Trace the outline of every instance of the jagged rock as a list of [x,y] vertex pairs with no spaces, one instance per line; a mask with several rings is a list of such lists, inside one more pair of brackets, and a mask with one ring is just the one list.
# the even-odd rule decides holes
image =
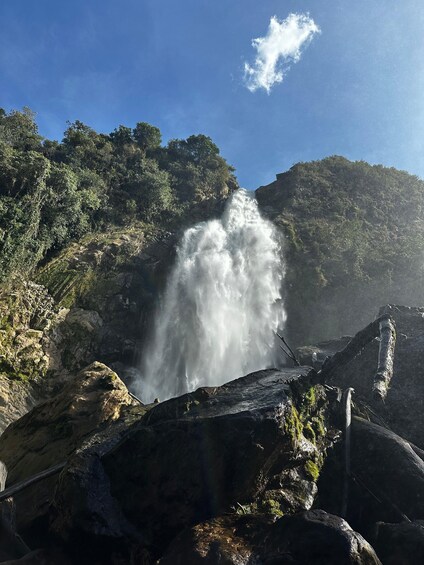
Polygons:
[[199,524],[184,532],[175,539],[159,561],[159,565],[307,565],[381,565],[376,553],[367,541],[350,527],[343,519],[320,510],[314,510],[280,518],[274,524],[269,516],[225,516]]
[[410,522],[405,522],[397,524],[378,523],[376,538],[374,545],[380,557],[385,565],[415,565],[419,563],[424,563],[424,520]]
[[[417,308],[388,305],[380,309],[379,316],[387,314],[395,321],[397,338],[394,353],[394,361],[393,376],[384,402],[376,403],[373,398],[373,386],[377,370],[380,339],[378,335],[371,339],[356,356],[346,364],[335,367],[325,379],[328,384],[345,389],[349,387],[354,388],[357,399],[371,405],[373,412],[383,419],[392,430],[424,450],[424,363],[422,353],[424,349],[424,308]],[[316,354],[317,360],[321,361],[327,350],[341,350],[342,340],[333,340],[328,347],[325,343],[298,349],[302,362],[314,363],[313,355]],[[319,368],[319,361],[315,366]]]
[[4,561],[1,562],[2,565],[72,565],[70,560],[61,551],[53,549],[45,550],[47,549],[39,549],[29,553],[22,558]]
[[30,410],[43,396],[43,381],[50,367],[50,361],[48,351],[48,345],[44,339],[55,318],[55,313],[53,300],[44,287],[31,282],[19,282],[9,287],[0,289],[0,432],[4,430],[10,422],[15,420]]
[[217,518],[197,525],[185,531],[176,538],[159,561],[159,565],[259,565],[263,563],[262,548],[265,539],[269,531],[272,520],[267,516],[244,516],[230,515]]
[[[184,528],[228,510],[235,504],[271,507],[278,512],[311,507],[325,448],[326,422],[323,415],[327,400],[320,385],[313,382],[314,374],[308,367],[282,371],[261,371],[216,388],[200,389],[193,393],[156,405],[142,418],[108,446],[101,441],[93,452],[91,447],[78,453],[61,475],[54,501],[53,531],[67,543],[81,536],[88,540],[102,537],[104,547],[120,539],[122,548],[142,543],[159,556],[165,544]],[[93,496],[92,489],[96,494],[98,484],[102,485],[102,497]],[[316,432],[310,424],[316,418]]]
[[317,509],[305,512],[292,516],[286,516],[280,519],[272,526],[265,542],[263,565],[304,565],[308,564],[321,565],[382,565],[371,545],[359,534],[353,530],[346,521],[341,518]]
[[[125,410],[133,406],[135,402],[120,379],[111,369],[100,363],[94,363],[81,372],[65,386],[61,393],[50,400],[43,402],[16,422],[10,425],[0,438],[0,460],[6,464],[8,471],[7,487],[63,461],[91,435],[123,418]],[[16,496],[18,530],[22,531],[29,527],[35,520],[45,515],[53,495],[57,476],[53,476],[25,489],[22,493]]]
[[95,359],[110,365],[120,363],[129,366],[135,366],[146,326],[150,320],[155,298],[160,290],[174,252],[176,238],[172,234],[162,233],[151,227],[142,226],[138,229],[130,228],[103,234],[91,234],[78,243],[72,244],[44,266],[36,274],[36,280],[46,286],[58,305],[69,312],[58,329],[57,339],[65,367],[72,371]]
[[364,520],[364,510],[366,515],[366,521],[401,521],[404,515],[411,519],[424,519],[424,462],[414,451],[409,443],[389,430],[360,418],[354,418],[352,428],[352,446],[351,450],[352,464],[352,472],[362,491],[360,496],[353,494],[352,501],[355,511],[361,516],[357,521]]
[[298,347],[296,350],[296,357],[300,364],[306,366],[311,366],[318,370],[321,369],[326,358],[332,356],[339,351],[340,351],[351,341],[352,337],[350,336],[343,336],[342,338],[324,341],[314,345]]

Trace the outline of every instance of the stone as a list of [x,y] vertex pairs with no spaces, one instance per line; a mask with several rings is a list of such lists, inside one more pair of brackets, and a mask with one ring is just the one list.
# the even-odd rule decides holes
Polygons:
[[338,516],[332,515],[320,509],[316,509],[289,516],[285,516],[275,522],[271,528],[266,540],[264,550],[264,565],[312,564],[317,565],[382,565],[371,545],[358,533],[353,530],[347,522]]
[[376,528],[376,538],[373,544],[378,552],[380,557],[385,565],[415,565],[420,563],[424,563],[424,519],[419,521],[405,522],[394,524],[379,522]]
[[[60,394],[36,407],[9,427],[0,438],[0,458],[8,468],[7,486],[13,485],[66,459],[92,435],[122,419],[126,410],[137,404],[128,392],[124,384],[114,372],[103,364],[96,362],[82,371],[64,387]],[[52,499],[58,475],[48,478],[27,488],[16,496],[18,531],[24,531],[32,526],[34,521],[45,517]]]

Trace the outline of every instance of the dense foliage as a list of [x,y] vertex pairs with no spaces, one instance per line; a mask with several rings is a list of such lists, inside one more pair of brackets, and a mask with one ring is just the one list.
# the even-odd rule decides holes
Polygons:
[[354,162],[335,156],[323,160],[295,165],[289,171],[278,176],[275,182],[256,191],[259,202],[268,209],[275,222],[282,227],[287,237],[287,254],[290,267],[287,274],[287,284],[290,333],[297,342],[335,336],[358,329],[370,321],[379,306],[391,302],[415,305],[424,305],[424,181],[397,169],[370,165],[364,162]]
[[34,113],[26,108],[22,111],[6,112],[0,108],[0,276],[3,280],[12,272],[29,271],[47,255],[62,248],[70,241],[90,232],[141,221],[160,224],[164,228],[178,218],[181,223],[190,213],[193,206],[205,201],[214,204],[238,186],[232,169],[220,155],[219,150],[208,136],[194,135],[185,140],[172,140],[163,148],[160,129],[141,121],[133,128],[120,126],[108,135],[100,133],[79,121],[69,124],[61,143],[44,139],[39,135]]

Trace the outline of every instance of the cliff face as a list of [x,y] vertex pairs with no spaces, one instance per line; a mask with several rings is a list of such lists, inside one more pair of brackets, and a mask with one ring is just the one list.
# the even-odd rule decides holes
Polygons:
[[420,305],[424,303],[424,288],[422,284],[424,272],[424,182],[404,172],[360,162],[351,162],[341,157],[330,157],[321,161],[297,164],[288,171],[278,175],[276,181],[257,190],[256,196],[263,213],[270,217],[285,235],[285,250],[288,266],[286,280],[288,319],[288,336],[298,345],[335,337],[355,331],[366,324],[370,312],[375,312],[382,303],[392,303]]
[[[204,388],[163,403],[144,406],[126,389],[137,376],[138,356],[154,312],[155,303],[173,259],[179,228],[175,222],[172,233],[141,221],[129,227],[88,234],[43,262],[31,274],[32,282],[16,276],[0,290],[0,432],[0,479],[11,490],[0,496],[0,561],[58,565],[70,563],[216,564],[265,563],[386,564],[423,562],[424,477],[423,364],[423,308],[385,307],[397,330],[392,379],[384,403],[371,395],[378,364],[380,337],[375,333],[352,354],[350,338],[335,339],[299,349],[300,367],[260,371],[219,387]],[[286,235],[288,331],[289,340],[302,343],[355,331],[368,322],[381,302],[394,297],[424,303],[421,277],[423,184],[405,173],[334,158],[318,163],[300,164],[256,192],[261,208]],[[350,473],[346,476],[343,435],[347,417],[340,393],[351,386],[357,390],[352,407]],[[219,205],[204,203],[195,208],[192,222],[218,214]],[[15,535],[21,534],[28,547]]]
[[[373,322],[348,343],[330,344],[335,354],[321,366],[258,371],[219,387],[209,387],[160,403],[145,406],[131,396],[117,374],[98,362],[70,377],[65,387],[10,426],[0,438],[0,460],[6,463],[0,469],[8,490],[0,496],[0,509],[7,518],[6,498],[13,496],[15,519],[4,520],[1,527],[9,542],[0,542],[0,557],[20,563],[44,562],[48,565],[99,563],[181,564],[299,563],[337,565],[373,565],[399,563],[410,565],[422,562],[424,543],[422,524],[424,517],[424,444],[421,402],[413,399],[422,393],[423,369],[419,361],[423,329],[422,309],[386,307],[383,314],[400,333],[388,355],[394,354],[393,372],[384,402],[372,395],[373,383],[381,367],[383,347],[375,347],[380,324]],[[353,385],[358,389],[352,403],[340,393]],[[29,547],[23,547],[14,533],[17,529]]]

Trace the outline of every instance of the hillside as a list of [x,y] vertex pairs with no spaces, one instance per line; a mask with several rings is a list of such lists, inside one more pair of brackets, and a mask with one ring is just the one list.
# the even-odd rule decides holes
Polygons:
[[256,195],[261,208],[283,231],[286,237],[285,249],[288,266],[286,280],[286,305],[288,312],[288,335],[297,344],[330,338],[355,331],[361,328],[382,303],[394,303],[420,305],[424,303],[424,182],[416,177],[395,169],[370,165],[364,162],[352,162],[342,157],[334,156],[318,161],[296,164],[289,171],[277,175],[276,181],[257,190]]
[[[70,124],[61,143],[41,139],[31,111],[0,113],[0,512],[0,564],[84,565],[225,563],[391,565],[393,554],[408,565],[424,561],[424,469],[423,351],[424,309],[386,305],[373,320],[381,303],[399,301],[423,304],[424,183],[407,173],[338,157],[298,164],[256,193],[261,210],[281,231],[281,249],[285,263],[284,301],[289,315],[285,333],[292,344],[309,344],[296,350],[302,366],[264,367],[219,386],[188,383],[181,396],[149,402],[140,356],[153,328],[158,297],[170,278],[180,310],[171,309],[170,333],[159,340],[157,358],[163,358],[165,345],[177,337],[167,369],[152,372],[154,380],[173,378],[169,367],[181,352],[181,333],[195,349],[197,334],[212,343],[201,360],[212,366],[214,353],[222,354],[225,325],[233,326],[244,347],[270,303],[281,315],[279,233],[258,213],[255,201],[239,190],[221,215],[224,203],[238,186],[232,170],[209,137],[199,135],[161,145],[160,130],[141,121],[132,129],[121,126],[110,134],[99,134],[80,122]],[[226,222],[213,220],[184,233],[188,249],[182,263],[201,265],[191,276],[169,277],[183,229],[220,215]],[[209,310],[203,327],[199,322],[202,307],[219,312],[216,336],[212,341]],[[237,302],[236,296],[250,293],[256,300],[266,296],[274,265],[276,277],[269,301]],[[351,333],[367,324],[355,337],[310,344],[342,333]],[[197,293],[198,302],[184,301],[187,282]],[[185,332],[184,317],[194,320],[194,333]],[[248,313],[253,321],[244,335],[240,328]],[[227,292],[229,309],[224,309],[220,285]],[[185,236],[200,232],[199,246]],[[230,355],[236,356],[237,342],[231,342]],[[242,278],[224,278],[234,269]],[[213,292],[205,294],[205,279]]]
[[232,169],[220,155],[218,147],[205,135],[193,135],[185,140],[172,140],[165,146],[161,146],[161,134],[158,128],[141,121],[132,128],[121,125],[109,134],[98,133],[80,121],[69,123],[61,142],[44,139],[39,135],[34,113],[26,107],[23,111],[0,112],[0,281],[19,273],[30,274],[35,267],[71,242],[93,232],[103,232],[121,226],[130,227],[142,222],[141,230],[147,225],[164,229],[170,229],[194,222],[211,213],[215,206],[238,186]]

